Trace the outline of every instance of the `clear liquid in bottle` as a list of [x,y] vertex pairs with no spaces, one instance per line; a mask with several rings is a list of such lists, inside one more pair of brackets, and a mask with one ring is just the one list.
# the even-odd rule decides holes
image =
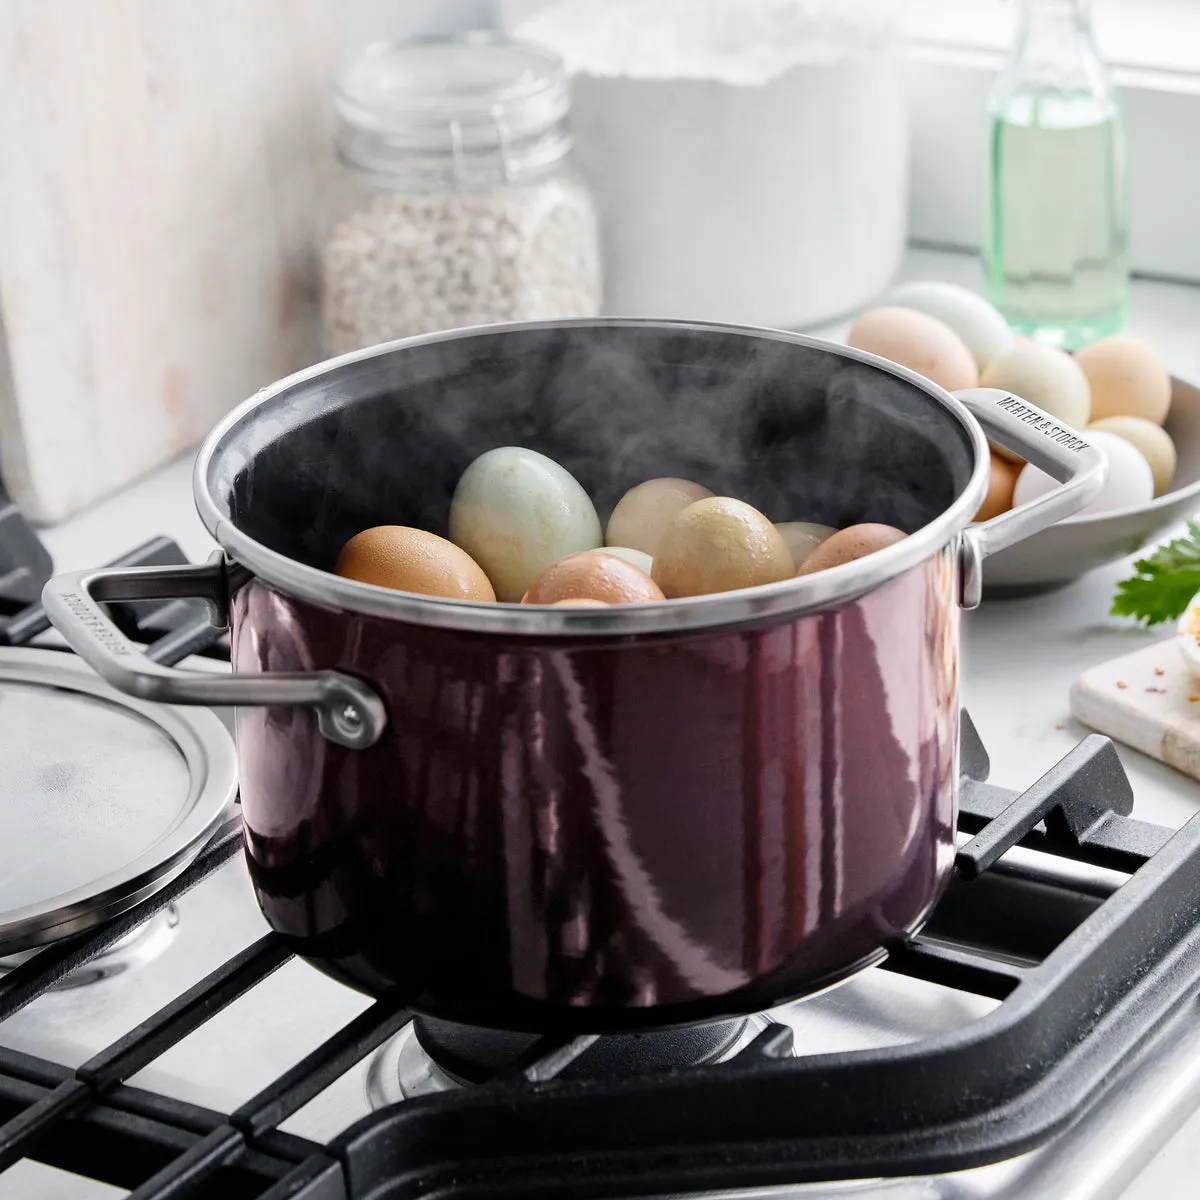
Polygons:
[[1115,99],[1082,94],[1027,91],[1010,96],[1001,111],[992,113],[988,244],[984,254],[990,298],[1020,332],[1072,349],[1122,328],[1127,315],[1129,288],[1128,219],[1125,192],[1125,156],[1121,116]]
[[991,127],[987,219],[983,243],[983,259],[989,296],[1019,332],[1070,350],[1120,329],[1127,317],[1129,293],[1129,212],[1123,117],[1120,104],[1092,35],[1089,0],[1022,0],[1014,47],[992,90],[988,106]]

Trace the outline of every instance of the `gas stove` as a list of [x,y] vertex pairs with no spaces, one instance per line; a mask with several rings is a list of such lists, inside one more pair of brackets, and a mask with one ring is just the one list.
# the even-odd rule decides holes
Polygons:
[[[1200,1153],[1200,818],[1176,832],[1132,819],[1133,794],[1111,743],[1091,736],[1022,794],[989,786],[986,751],[964,714],[963,781],[956,878],[922,934],[875,966],[828,991],[745,1021],[609,1038],[538,1037],[447,1025],[352,992],[294,958],[259,915],[242,861],[235,816],[180,873],[116,917],[0,964],[0,1197],[202,1196],[347,1200],[427,1197],[630,1197],[708,1195],[827,1197],[1147,1197]],[[0,504],[0,644],[54,644],[35,597],[49,561]],[[201,611],[174,602],[122,611],[119,619],[165,662],[200,653],[217,670],[224,649]],[[160,538],[124,561],[177,561],[179,548]]]

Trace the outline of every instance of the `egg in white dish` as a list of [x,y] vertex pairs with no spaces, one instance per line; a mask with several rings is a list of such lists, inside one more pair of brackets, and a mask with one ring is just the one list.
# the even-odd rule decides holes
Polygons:
[[[1146,458],[1129,442],[1115,434],[1099,430],[1087,432],[1087,440],[1106,455],[1109,465],[1108,477],[1098,495],[1078,512],[1063,523],[1094,515],[1141,506],[1150,503],[1154,492],[1154,478]],[[1013,495],[1013,507],[1019,507],[1061,486],[1059,482],[1032,464],[1026,464],[1017,479]]]

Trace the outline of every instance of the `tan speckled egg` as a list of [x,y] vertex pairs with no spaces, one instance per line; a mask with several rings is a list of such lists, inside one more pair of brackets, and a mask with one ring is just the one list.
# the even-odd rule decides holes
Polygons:
[[1013,504],[1013,492],[1020,467],[993,453],[990,460],[990,476],[988,490],[984,500],[977,511],[973,519],[980,522],[990,519],[1011,509]]
[[571,599],[599,600],[609,604],[637,604],[664,600],[663,592],[649,576],[625,560],[601,550],[593,550],[568,556],[553,564],[540,574],[523,597],[522,603],[543,605]]
[[628,490],[614,508],[606,529],[605,543],[609,546],[631,548],[653,557],[660,537],[682,509],[699,500],[712,496],[712,492],[700,484],[674,477],[664,477],[646,481]]
[[653,578],[667,598],[696,596],[767,584],[789,578],[794,572],[792,557],[781,534],[763,514],[746,503],[727,497],[712,497],[698,501],[683,509],[663,534],[653,561]]
[[589,598],[570,598],[555,601],[549,606],[564,608],[583,608],[594,609],[611,607],[607,602]]
[[819,546],[797,572],[797,576],[803,576],[848,563],[901,541],[907,536],[903,531],[884,524],[864,523],[847,527],[833,535]]
[[911,369],[949,390],[969,388],[978,385],[978,369],[973,356],[961,339],[943,322],[916,310],[896,307],[882,307],[865,312],[853,325],[847,339],[850,346],[872,353]]
[[378,586],[450,599],[476,601],[496,601],[495,593],[484,571],[465,551],[445,539],[423,530],[400,526],[379,526],[363,531],[349,540],[339,554],[335,568],[339,576]]
[[[995,388],[1012,393],[1075,429],[1082,430],[1091,417],[1091,398],[1087,378],[1071,356],[1056,348],[1029,340],[1018,339],[1011,349],[995,357],[983,371],[980,382],[983,387]],[[1010,458],[1009,454],[998,448],[1001,457]]]
[[1143,418],[1126,416],[1114,416],[1095,421],[1087,427],[1088,431],[1100,431],[1114,434],[1133,445],[1147,461],[1152,472],[1155,497],[1160,496],[1169,490],[1173,481],[1177,460],[1176,448],[1169,434],[1157,424]]
[[1074,359],[1087,379],[1091,390],[1091,417],[1093,421],[1115,416],[1139,417],[1161,426],[1168,413],[1171,400],[1171,382],[1163,363],[1153,348],[1142,339],[1122,335],[1104,338],[1076,352]]

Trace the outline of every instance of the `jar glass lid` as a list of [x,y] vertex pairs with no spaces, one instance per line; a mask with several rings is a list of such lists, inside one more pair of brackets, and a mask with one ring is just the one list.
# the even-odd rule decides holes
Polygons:
[[452,181],[479,182],[471,175],[509,178],[559,160],[571,147],[566,122],[570,90],[562,62],[548,51],[512,41],[494,32],[474,32],[452,37],[429,37],[370,46],[340,74],[335,95],[339,150],[352,165],[382,172],[419,169],[450,175]]

